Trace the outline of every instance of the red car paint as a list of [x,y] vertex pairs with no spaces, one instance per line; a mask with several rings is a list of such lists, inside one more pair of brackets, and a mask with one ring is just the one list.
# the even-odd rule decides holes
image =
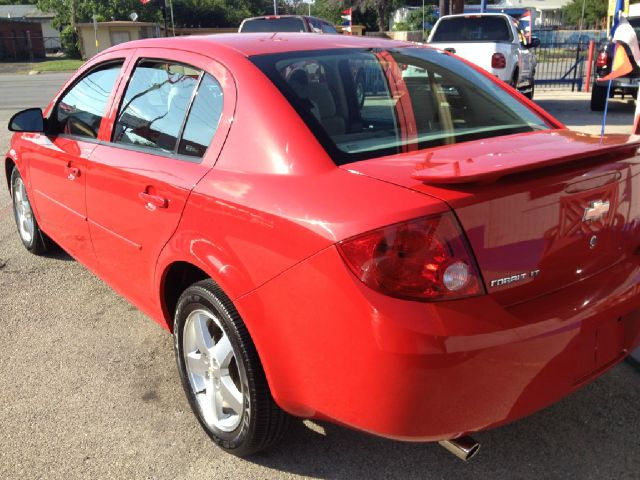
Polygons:
[[[640,283],[638,175],[640,168],[636,139],[624,137],[597,138],[573,133],[514,91],[508,91],[548,123],[548,131],[484,139],[336,166],[288,101],[246,56],[284,52],[348,47],[389,48],[409,45],[383,40],[328,36],[244,34],[131,42],[97,55],[73,77],[108,59],[125,61],[95,142],[33,134],[15,134],[7,158],[21,170],[41,228],[75,257],[168,330],[173,325],[165,294],[167,272],[180,261],[198,267],[218,283],[237,307],[257,348],[274,398],[284,410],[299,416],[327,419],[383,436],[407,440],[441,440],[513,421],[557,401],[615,364],[640,343]],[[355,277],[338,251],[337,243],[381,227],[452,211],[461,224],[478,265],[487,293],[452,301],[422,302],[390,297],[368,287]],[[121,97],[138,58],[158,58],[190,64],[214,75],[223,86],[224,104],[219,130],[201,163],[190,163],[122,148],[110,141]],[[610,211],[595,223],[583,224],[584,206],[601,198],[610,201]],[[404,138],[413,136],[411,104],[400,100]],[[522,276],[521,281],[492,286],[492,280]],[[588,242],[593,234],[600,240],[594,248]],[[390,62],[391,75],[401,75]]]

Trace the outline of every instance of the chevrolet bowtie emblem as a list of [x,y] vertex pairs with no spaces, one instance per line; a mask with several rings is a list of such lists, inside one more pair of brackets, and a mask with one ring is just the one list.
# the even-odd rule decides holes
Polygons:
[[610,206],[610,201],[605,201],[598,200],[590,203],[588,207],[584,210],[583,221],[593,221],[597,220],[601,218],[608,213]]

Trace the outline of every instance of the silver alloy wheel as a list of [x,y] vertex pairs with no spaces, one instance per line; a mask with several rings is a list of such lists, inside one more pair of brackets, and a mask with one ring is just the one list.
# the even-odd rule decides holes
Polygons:
[[18,176],[14,182],[13,189],[14,210],[18,227],[19,233],[24,243],[29,244],[31,243],[34,237],[35,227],[35,223],[32,211],[23,180]]
[[244,385],[246,385],[246,374],[238,363],[235,352],[228,336],[222,327],[220,320],[207,310],[199,309],[190,313],[184,324],[183,347],[184,363],[192,391],[199,405],[204,421],[210,426],[225,432],[233,431],[240,425],[245,411]]

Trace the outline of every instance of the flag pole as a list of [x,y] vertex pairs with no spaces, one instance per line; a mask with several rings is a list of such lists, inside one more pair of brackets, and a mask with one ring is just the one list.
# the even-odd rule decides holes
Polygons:
[[[619,17],[621,13],[624,9],[624,0],[617,0],[614,13],[610,35],[613,38],[619,22]],[[602,124],[601,129],[601,142],[605,133],[606,121],[608,112],[608,108],[609,98],[613,78],[609,78],[607,85],[607,91],[605,101]],[[613,59],[615,59],[615,55],[617,46],[614,41],[612,52],[612,71],[613,69]]]

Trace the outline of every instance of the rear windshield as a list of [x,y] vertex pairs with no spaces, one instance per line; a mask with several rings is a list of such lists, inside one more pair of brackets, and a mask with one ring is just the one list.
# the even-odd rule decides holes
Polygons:
[[410,47],[393,50],[345,49],[292,52],[252,57],[252,61],[268,76],[297,111],[337,164],[431,147],[509,134],[549,129],[545,121],[484,75],[455,58],[429,48]]
[[468,16],[470,17],[458,17],[444,18],[438,25],[431,40],[433,42],[482,42],[505,41],[511,41],[511,31],[505,18],[496,16],[478,17]]
[[303,21],[301,18],[291,17],[287,17],[283,18],[261,18],[248,20],[243,23],[240,31],[243,33],[264,32],[305,32],[305,26]]

